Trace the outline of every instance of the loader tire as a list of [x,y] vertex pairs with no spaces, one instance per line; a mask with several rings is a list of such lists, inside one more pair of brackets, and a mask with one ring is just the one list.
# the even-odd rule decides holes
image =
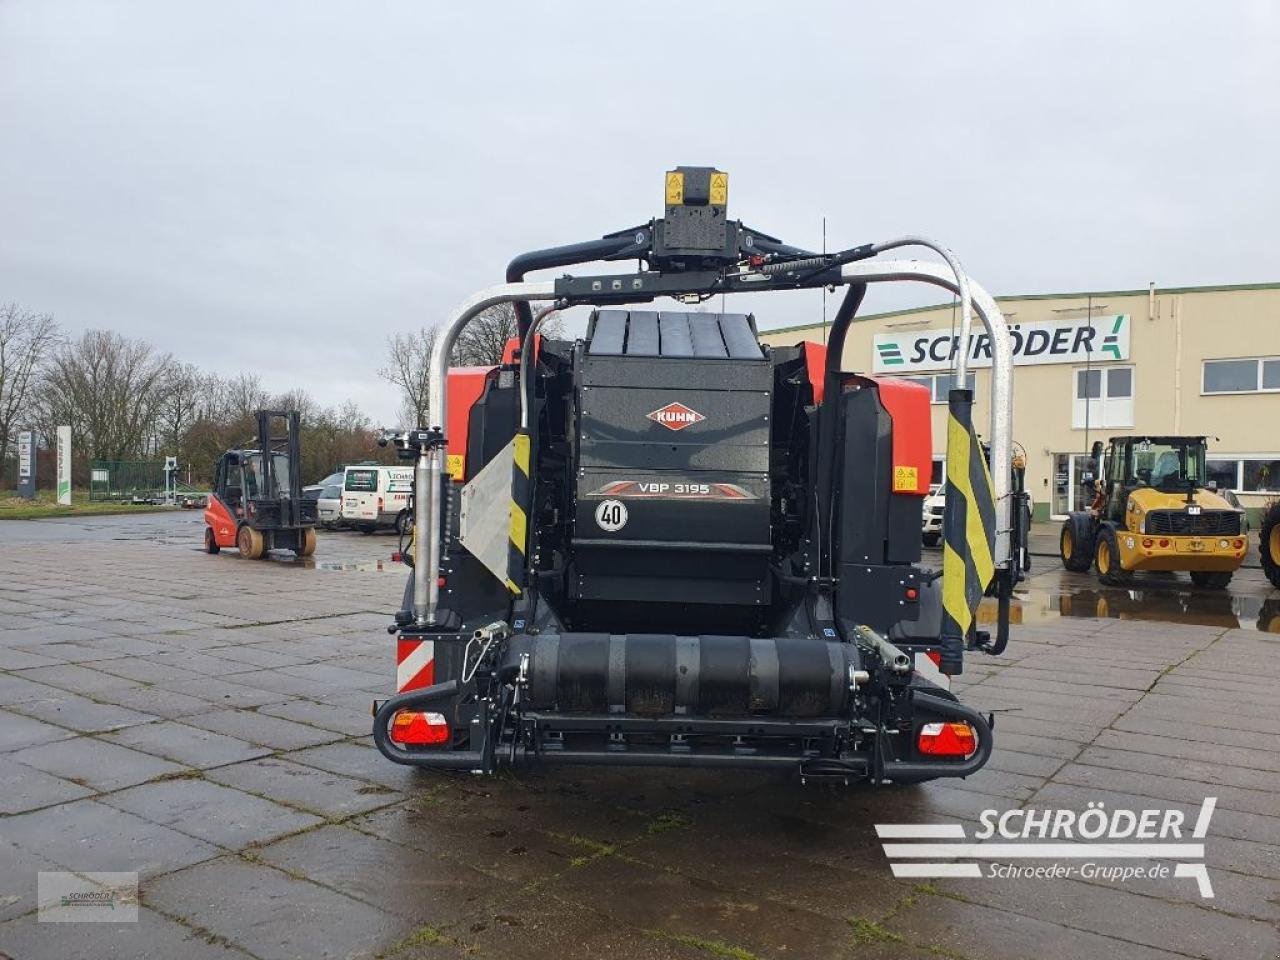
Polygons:
[[1078,542],[1078,535],[1077,528],[1072,525],[1071,521],[1065,521],[1060,534],[1060,557],[1065,569],[1075,572],[1086,572],[1090,568],[1093,558],[1089,545]]
[[937,547],[940,541],[940,534],[928,533],[923,535],[923,545],[927,547]]
[[1194,586],[1218,590],[1225,589],[1229,584],[1233,576],[1233,572],[1190,571],[1190,576]]
[[204,545],[205,551],[209,554],[218,554],[220,551],[220,547],[217,543],[213,528],[207,525],[204,535]]
[[1261,565],[1264,574],[1273,587],[1280,589],[1280,502],[1272,505],[1263,518],[1259,535],[1259,550]]
[[1099,581],[1107,586],[1127,586],[1132,578],[1132,572],[1123,569],[1117,535],[1113,527],[1105,526],[1099,532],[1095,550],[1094,563]]
[[242,525],[237,534],[237,546],[242,557],[249,559],[259,559],[265,554],[265,542],[262,534],[247,525]]
[[309,557],[314,553],[317,545],[317,535],[314,528],[308,528],[300,532],[299,537],[299,548],[297,551],[297,556],[302,557]]

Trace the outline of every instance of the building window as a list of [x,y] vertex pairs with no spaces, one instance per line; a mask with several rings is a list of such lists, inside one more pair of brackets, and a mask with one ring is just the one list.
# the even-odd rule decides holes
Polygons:
[[1132,366],[1115,366],[1075,370],[1073,387],[1073,429],[1133,427],[1134,418],[1134,370]]
[[1280,458],[1268,459],[1246,459],[1241,462],[1241,483],[1240,490],[1250,492],[1273,492],[1280,491]]
[[1280,358],[1247,358],[1223,360],[1207,360],[1203,362],[1202,393],[1207,394],[1264,392],[1280,391]]
[[[910,382],[920,384],[930,391],[931,400],[932,404],[946,404],[949,399],[948,395],[954,384],[954,376],[950,373],[939,373],[931,375],[899,378]],[[976,378],[974,373],[970,372],[967,376],[967,386],[970,391],[976,391]]]
[[1216,481],[1220,489],[1228,489],[1240,492],[1280,492],[1280,455],[1261,454],[1228,459],[1211,459],[1206,462],[1207,480]]
[[1239,477],[1240,461],[1236,459],[1225,460],[1221,459],[1208,459],[1206,463],[1206,480],[1216,482],[1220,489],[1238,490],[1240,481]]

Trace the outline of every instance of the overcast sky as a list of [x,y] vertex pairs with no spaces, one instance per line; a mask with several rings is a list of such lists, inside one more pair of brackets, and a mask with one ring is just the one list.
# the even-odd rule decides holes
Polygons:
[[[353,398],[379,421],[390,422],[398,402],[377,375],[387,333],[433,323],[474,290],[501,280],[507,259],[526,249],[593,238],[661,214],[662,170],[678,164],[712,164],[730,172],[730,215],[799,245],[818,245],[825,214],[832,248],[916,231],[950,243],[975,277],[996,294],[1280,280],[1280,3],[705,3],[442,3],[0,0],[0,299],[53,314],[69,333],[108,327],[225,374],[254,369],[280,390],[301,385],[326,404]],[[762,328],[805,322],[821,315],[817,293],[753,302]],[[877,292],[864,310],[903,304]]]

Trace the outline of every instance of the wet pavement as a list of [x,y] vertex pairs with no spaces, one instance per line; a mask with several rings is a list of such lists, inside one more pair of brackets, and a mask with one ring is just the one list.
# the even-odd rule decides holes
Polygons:
[[[1280,828],[1279,593],[1247,569],[1224,595],[1195,589],[1182,578],[1140,578],[1131,591],[1111,591],[1042,557],[1018,604],[1012,643],[1002,658],[969,657],[960,687],[966,702],[997,715],[996,749],[989,766],[969,780],[849,791],[745,773],[566,769],[482,778],[407,770],[384,761],[368,738],[370,699],[388,694],[394,667],[386,625],[403,592],[404,569],[388,561],[394,537],[322,533],[315,562],[249,562],[201,553],[199,512],[0,524],[0,955],[15,957],[390,957],[887,958],[1276,957],[1280,900]],[[960,823],[971,839],[983,810],[1176,807],[1193,822],[1205,796],[1218,798],[1203,850],[1216,897],[1203,899],[1193,879],[894,879],[874,823]],[[141,905],[137,923],[37,923],[34,912],[38,871],[137,871]]]

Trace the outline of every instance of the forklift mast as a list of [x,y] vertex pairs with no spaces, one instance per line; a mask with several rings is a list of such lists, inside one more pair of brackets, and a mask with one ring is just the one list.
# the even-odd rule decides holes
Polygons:
[[[300,522],[301,485],[298,467],[300,460],[300,414],[297,410],[286,411],[258,410],[257,415],[258,448],[262,456],[263,489],[270,492],[275,499],[282,501],[280,507],[279,525],[286,527],[298,526]],[[290,469],[282,484],[277,474],[277,456],[283,456]]]

